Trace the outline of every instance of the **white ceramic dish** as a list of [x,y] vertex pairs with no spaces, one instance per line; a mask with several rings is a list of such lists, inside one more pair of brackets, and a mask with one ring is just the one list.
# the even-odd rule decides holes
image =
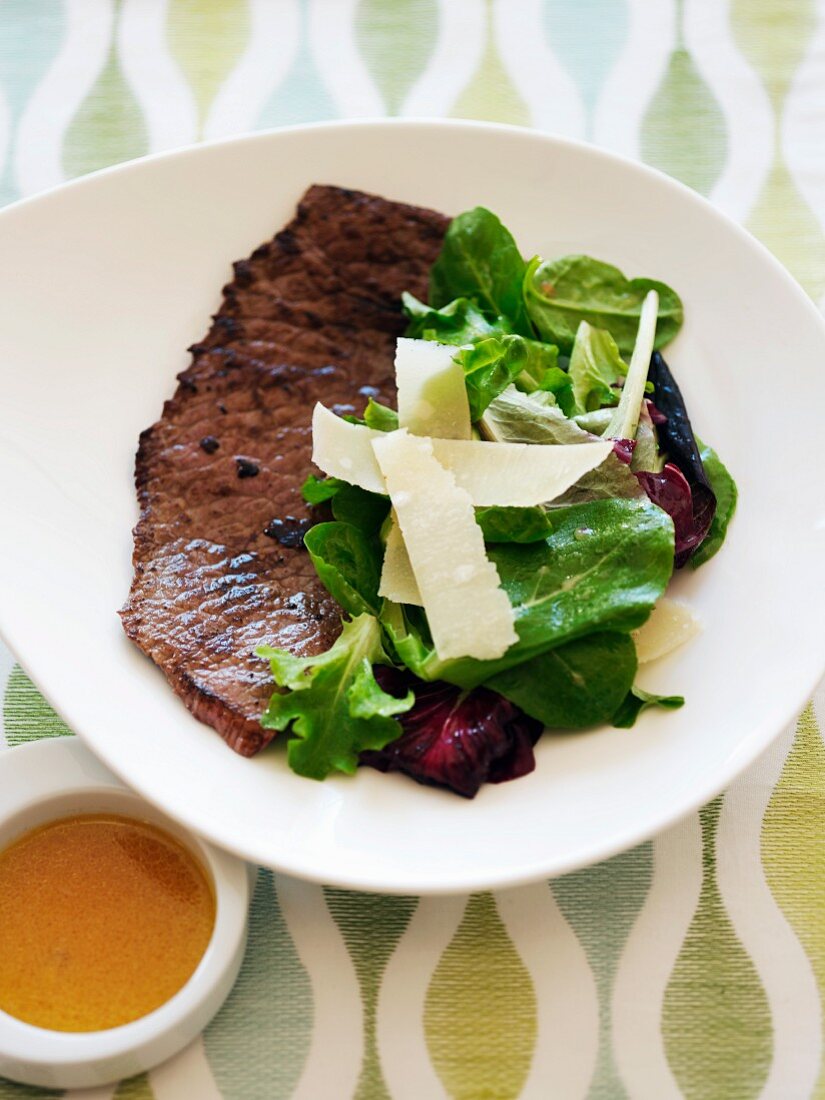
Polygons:
[[[0,627],[23,664],[70,724],[113,769],[150,800],[191,828],[244,857],[307,878],[371,890],[441,892],[514,884],[580,867],[639,842],[712,797],[759,753],[805,701],[823,667],[825,491],[820,452],[825,326],[801,290],[764,249],[695,194],[654,172],[587,147],[516,129],[444,122],[366,122],[318,126],[258,135],[144,160],[87,179],[0,213],[0,376]],[[123,637],[116,613],[130,587],[131,527],[137,515],[131,475],[138,432],[154,420],[188,358],[184,348],[204,333],[233,259],[246,255],[288,219],[306,184],[336,182],[455,212],[481,202],[499,213],[527,254],[583,251],[672,284],[685,300],[687,323],[668,353],[700,435],[715,445],[740,484],[740,509],[722,554],[699,571],[678,576],[675,593],[695,606],[706,626],[699,640],[643,673],[642,685],[687,696],[680,712],[646,714],[632,731],[603,730],[542,739],[534,775],[483,791],[474,802],[369,771],[319,784],[293,776],[277,748],[251,761],[234,756],[211,730],[192,719],[158,673]]]
[[126,788],[78,739],[60,739],[39,742],[0,753],[0,789],[3,793],[0,821],[0,850],[26,831],[52,820],[81,813],[113,812],[152,822],[172,833],[198,858],[211,877],[217,902],[215,929],[205,953],[189,981],[163,1006],[134,1022],[104,1031],[84,1033],[59,1032],[34,1027],[0,1011],[0,1075],[47,1088],[80,1088],[106,1084],[145,1071],[181,1050],[201,1032],[228,995],[239,970],[245,945],[250,884],[248,870],[244,863],[193,837]]

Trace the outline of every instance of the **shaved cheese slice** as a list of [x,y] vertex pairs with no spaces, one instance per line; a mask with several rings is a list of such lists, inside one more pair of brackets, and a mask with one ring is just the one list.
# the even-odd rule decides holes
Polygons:
[[386,490],[383,477],[376,461],[372,448],[372,440],[385,434],[380,431],[348,422],[337,416],[318,402],[313,411],[312,430],[313,446],[312,461],[326,474],[339,478],[373,493],[385,494]]
[[533,506],[554,500],[587,473],[603,462],[612,449],[612,441],[559,445],[552,445],[433,439],[433,453],[440,464],[454,473],[457,484],[468,492],[476,506]]
[[[457,484],[468,493],[476,506],[531,506],[552,501],[605,459],[612,449],[611,441],[563,445],[539,445],[515,443],[490,443],[485,441],[432,439],[432,451],[439,464],[454,473]],[[394,433],[386,433],[344,421],[318,403],[313,414],[313,462],[327,474],[338,477],[371,492],[386,494],[384,481],[372,447],[374,442]]]
[[638,629],[631,632],[636,647],[639,664],[656,660],[673,651],[702,631],[702,624],[687,605],[664,596],[656,605],[647,621]]
[[470,440],[471,436],[470,411],[462,366],[452,360],[458,349],[429,341],[400,338],[397,342],[395,363],[398,404],[399,426],[416,435],[452,439]]
[[499,658],[518,638],[514,628],[514,613],[506,594],[501,588],[496,567],[487,559],[481,530],[475,520],[472,500],[468,493],[457,486],[455,477],[435,459],[431,440],[414,437],[403,429],[373,441],[373,448],[389,491],[423,603],[436,651],[440,659],[471,657],[483,660]]
[[394,602],[417,606],[424,606],[409,557],[395,514],[393,514],[386,541],[385,552],[378,595]]

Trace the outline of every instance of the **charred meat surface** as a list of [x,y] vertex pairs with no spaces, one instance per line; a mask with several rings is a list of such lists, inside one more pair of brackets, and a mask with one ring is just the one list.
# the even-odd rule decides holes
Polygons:
[[327,649],[340,631],[340,610],[320,583],[298,535],[314,519],[299,490],[311,466],[311,412],[316,401],[360,411],[368,395],[394,403],[394,343],[406,325],[399,306],[402,289],[426,298],[428,272],[439,251],[448,220],[439,213],[336,187],[312,186],[302,197],[294,221],[245,260],[238,261],[208,335],[191,349],[192,361],[158,422],[142,433],[135,464],[140,517],[134,533],[134,579],[121,619],[128,637],[163,670],[171,685],[196,717],[215,728],[235,751],[250,757],[273,737],[258,723],[272,689],[268,665],[253,654],[261,643],[309,656]]

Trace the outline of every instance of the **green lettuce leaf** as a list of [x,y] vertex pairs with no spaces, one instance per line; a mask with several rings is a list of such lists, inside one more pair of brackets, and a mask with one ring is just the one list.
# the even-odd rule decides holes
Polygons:
[[493,317],[504,317],[515,332],[530,337],[533,332],[522,295],[522,287],[527,267],[512,236],[496,215],[482,207],[477,207],[454,218],[446,232],[441,252],[430,271],[429,302],[437,310],[458,298],[471,298],[483,312]]
[[642,302],[650,289],[658,291],[660,302],[655,348],[661,348],[670,342],[679,331],[683,318],[682,303],[675,291],[663,283],[645,278],[628,279],[616,267],[587,256],[571,255],[552,261],[532,261],[525,275],[524,296],[528,313],[541,339],[559,346],[564,353],[572,349],[579,325],[582,321],[610,331],[622,355],[630,355],[634,346]]
[[617,712],[631,689],[637,668],[635,648],[632,639],[626,634],[605,632],[595,634],[561,645],[491,678],[484,685],[503,695],[548,728],[577,729],[610,721]]
[[304,543],[320,580],[339,605],[351,615],[379,614],[382,602],[378,594],[382,564],[380,543],[357,526],[342,521],[316,524],[305,534]]
[[397,430],[398,426],[398,414],[395,410],[376,401],[370,396],[364,412],[363,423],[369,428],[386,432]]
[[489,337],[470,347],[460,348],[454,358],[463,367],[472,422],[478,421],[492,400],[514,381],[525,368],[529,355],[526,341],[519,336],[509,335],[500,337]]
[[519,641],[499,660],[482,662],[467,658],[441,662],[434,650],[423,613],[384,601],[380,618],[397,655],[422,680],[444,679],[463,687],[474,687],[500,672],[557,646],[599,631],[627,632],[643,624],[665,589],[673,570],[674,534],[671,518],[645,498],[631,500],[607,499],[547,511],[554,530],[545,541],[525,545],[492,543],[487,551],[513,607]]
[[545,540],[552,532],[552,524],[544,508],[540,506],[530,507],[512,507],[488,506],[475,509],[475,518],[482,530],[486,543],[530,543]]
[[301,492],[304,500],[311,505],[317,505],[333,498],[346,483],[340,479],[333,477],[318,478],[310,473],[302,485]]
[[496,442],[518,442],[532,444],[566,444],[593,441],[593,435],[582,429],[557,406],[550,394],[543,392],[525,394],[514,386],[509,386],[493,399],[483,414],[480,426],[485,437]]
[[410,321],[405,335],[410,338],[424,339],[450,345],[462,345],[474,343],[489,336],[510,334],[512,330],[509,322],[504,317],[487,318],[469,298],[458,298],[437,310],[423,303],[407,292],[402,292],[402,306]]
[[697,439],[704,470],[717,501],[716,511],[707,535],[690,559],[691,568],[697,568],[715,555],[721,547],[725,539],[728,526],[735,512],[738,493],[735,481],[714,450]]
[[685,699],[681,696],[665,696],[648,693],[638,687],[632,687],[612,718],[612,724],[618,728],[631,728],[641,712],[650,707],[657,706],[666,709],[677,709],[684,705]]
[[582,322],[578,328],[570,360],[569,371],[575,403],[575,412],[580,415],[600,408],[606,405],[616,405],[619,399],[617,384],[623,381],[627,373],[627,367],[611,334],[607,330],[595,328],[586,322]]
[[402,729],[393,716],[406,712],[415,700],[411,691],[403,700],[386,694],[375,680],[372,665],[387,662],[378,621],[365,613],[344,624],[342,633],[330,649],[314,657],[297,657],[284,650],[262,647],[257,650],[258,655],[269,660],[276,685],[289,691],[274,693],[260,723],[266,728],[281,731],[290,727],[293,735],[288,744],[287,756],[290,767],[301,776],[323,780],[332,770],[352,774],[357,768],[359,754],[366,749],[381,749],[400,735]]

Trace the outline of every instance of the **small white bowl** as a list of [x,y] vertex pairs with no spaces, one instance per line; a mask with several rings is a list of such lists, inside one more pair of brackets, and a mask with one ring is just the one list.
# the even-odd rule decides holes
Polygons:
[[244,954],[251,880],[245,863],[199,840],[131,792],[74,737],[37,742],[0,753],[0,788],[3,806],[0,815],[0,850],[31,828],[74,814],[113,812],[156,824],[177,838],[198,859],[210,875],[216,898],[215,927],[206,951],[186,984],[161,1007],[130,1023],[103,1031],[79,1033],[62,1032],[34,1027],[0,1011],[0,1074],[21,1082],[44,1087],[73,1088],[102,1085],[143,1072],[175,1054],[199,1034],[221,1006],[234,983]]

